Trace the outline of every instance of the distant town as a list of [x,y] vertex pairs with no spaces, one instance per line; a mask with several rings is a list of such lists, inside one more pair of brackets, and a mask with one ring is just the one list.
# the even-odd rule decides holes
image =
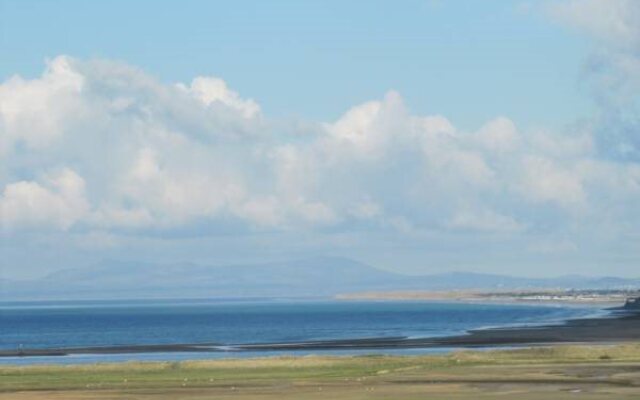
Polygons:
[[479,301],[502,302],[530,302],[591,304],[625,304],[628,300],[640,297],[640,289],[542,289],[538,290],[479,291],[468,290],[460,291],[404,291],[382,292],[367,292],[347,294],[337,296],[338,299],[347,300],[408,300]]
[[477,295],[481,298],[500,300],[504,299],[509,300],[552,302],[600,303],[616,303],[620,302],[624,303],[628,299],[640,296],[640,291],[636,289],[623,290],[619,289],[609,290],[579,290],[572,289],[568,290],[553,290],[531,291],[516,291],[488,293],[480,293]]

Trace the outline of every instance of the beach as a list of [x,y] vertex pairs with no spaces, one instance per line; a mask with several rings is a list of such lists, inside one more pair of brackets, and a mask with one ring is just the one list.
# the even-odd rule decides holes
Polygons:
[[347,351],[354,350],[433,349],[469,348],[480,347],[489,348],[509,346],[533,346],[545,344],[615,343],[632,342],[640,338],[640,313],[636,310],[628,310],[618,307],[596,317],[572,319],[552,324],[509,327],[500,327],[470,330],[463,334],[443,336],[414,338],[402,336],[388,337],[372,337],[302,341],[239,343],[213,343],[209,342],[187,343],[82,346],[38,348],[17,348],[0,350],[0,363],[2,358],[55,356],[160,353],[223,353],[242,354],[243,352],[264,353],[281,351],[294,352],[305,352],[335,350]]
[[[577,318],[550,324],[473,329],[463,334],[421,338],[395,337],[252,343],[224,346],[217,343],[199,343],[7,349],[0,351],[0,400],[72,399],[76,400],[153,399],[319,399],[456,399],[462,400],[516,398],[528,400],[559,399],[575,396],[585,399],[637,399],[640,392],[640,312],[619,307],[587,318]],[[185,354],[187,361],[140,362],[141,354]],[[73,363],[97,354],[106,355],[123,354],[129,362]],[[401,349],[441,349],[440,353],[412,355],[393,355],[392,351]],[[225,353],[226,359],[188,360],[189,355],[211,357],[217,353]],[[8,365],[2,361],[25,360],[28,365]],[[39,357],[44,357],[49,364],[28,364]],[[344,351],[341,356],[331,355],[336,350]],[[72,362],[68,365],[58,364],[57,360]]]

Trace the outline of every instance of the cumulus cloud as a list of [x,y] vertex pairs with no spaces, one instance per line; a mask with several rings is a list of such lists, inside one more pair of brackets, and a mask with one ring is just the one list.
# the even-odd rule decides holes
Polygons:
[[549,9],[552,15],[559,21],[592,38],[594,43],[592,52],[585,64],[585,80],[592,89],[596,101],[599,107],[599,115],[595,116],[593,124],[597,133],[595,140],[602,155],[607,157],[636,161],[640,160],[640,136],[637,132],[640,128],[640,96],[640,22],[640,2],[632,0],[568,0],[551,3]]
[[615,100],[618,105],[623,101],[629,101],[630,97],[634,97],[640,85],[640,13],[640,3],[633,0],[570,0],[553,3],[550,9],[553,15],[562,22],[578,30],[587,34],[594,39],[595,47],[587,66],[592,79],[597,86],[598,94],[602,101],[611,101]]
[[549,159],[535,156],[526,156],[523,161],[523,179],[520,184],[520,189],[526,197],[534,201],[541,202],[550,202],[555,203],[569,210],[581,209],[585,207],[587,201],[581,180],[579,175],[574,173],[570,170],[560,167]]
[[598,40],[606,41],[607,43],[626,48],[637,49],[640,44],[640,27],[638,23],[640,16],[640,8],[635,0],[569,0],[551,3],[551,12],[557,17],[577,28],[584,30]]
[[525,228],[511,217],[505,216],[488,209],[481,209],[479,210],[462,210],[454,215],[448,223],[450,227],[456,229],[502,233],[507,233],[520,231]]
[[89,204],[85,196],[85,181],[71,169],[64,169],[60,172],[44,177],[43,182],[27,181],[19,181],[6,185],[0,198],[0,223],[4,229],[10,229],[26,227],[51,227],[66,230],[85,216],[89,210]]
[[26,80],[18,76],[14,76],[0,86],[0,108],[2,133],[0,145],[0,151],[7,152],[15,143],[20,142],[29,147],[40,147],[48,145],[56,138],[64,134],[66,126],[74,117],[83,112],[84,104],[80,99],[80,94],[84,86],[84,77],[70,66],[70,61],[65,57],[60,57],[47,62],[47,68],[40,79],[32,80]]
[[102,238],[122,230],[141,232],[149,229],[170,232],[196,227],[221,226],[236,230],[348,230],[362,227],[416,237],[426,233],[489,232],[518,236],[555,226],[560,230],[582,225],[587,218],[606,224],[640,214],[635,200],[640,186],[640,169],[637,164],[602,158],[594,148],[594,133],[589,128],[570,132],[521,131],[512,120],[499,115],[474,131],[462,131],[444,116],[412,114],[399,93],[391,91],[379,99],[354,106],[334,121],[304,123],[298,130],[278,130],[284,125],[263,116],[258,102],[242,97],[218,77],[197,77],[189,84],[159,82],[143,71],[125,64],[98,60],[82,61],[63,56],[50,60],[42,76],[32,79],[12,77],[0,85],[0,122],[3,168],[0,172],[0,220],[5,232],[40,228],[99,232]]
[[482,126],[476,134],[476,137],[480,144],[488,150],[496,152],[506,152],[513,151],[518,145],[519,139],[516,126],[512,121],[505,117],[499,117]]
[[199,77],[194,79],[189,87],[179,84],[178,87],[188,92],[208,106],[218,102],[240,112],[246,118],[252,118],[260,115],[260,107],[253,99],[243,99],[235,92],[229,89],[226,84],[222,79],[211,77]]

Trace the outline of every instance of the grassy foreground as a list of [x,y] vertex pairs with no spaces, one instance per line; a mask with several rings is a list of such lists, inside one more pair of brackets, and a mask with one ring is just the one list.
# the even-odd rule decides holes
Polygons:
[[67,399],[71,400],[92,399],[300,399],[522,399],[640,399],[640,343],[612,346],[567,346],[479,352],[468,351],[436,356],[364,356],[342,357],[315,356],[201,361],[136,363],[60,366],[0,366],[0,399]]

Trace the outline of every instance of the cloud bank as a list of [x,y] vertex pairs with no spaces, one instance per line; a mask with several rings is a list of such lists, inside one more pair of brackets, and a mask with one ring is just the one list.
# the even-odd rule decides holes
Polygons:
[[569,132],[523,132],[507,117],[496,117],[474,132],[461,132],[445,116],[412,114],[399,93],[389,91],[383,98],[354,106],[333,122],[311,122],[299,128],[266,119],[256,101],[243,98],[217,77],[197,77],[189,84],[165,84],[129,65],[101,60],[81,61],[62,55],[49,61],[42,76],[35,79],[11,78],[0,86],[1,153],[4,159],[0,203],[4,232],[23,229],[172,229],[204,220],[258,230],[349,228],[360,225],[406,232],[441,230],[465,230],[516,234],[550,225],[563,225],[606,216],[613,225],[618,217],[627,220],[639,212],[632,202],[640,193],[640,167],[637,163],[602,159],[594,147],[594,132],[585,129]]
[[561,2],[552,3],[549,9],[553,17],[577,31],[590,37],[594,43],[593,50],[584,68],[585,83],[590,87],[599,108],[599,115],[595,117],[598,141],[603,155],[609,157],[640,161],[640,119],[640,103],[638,93],[640,93],[640,22],[640,3],[633,0],[570,0]]
[[587,80],[598,101],[598,115],[560,131],[522,129],[506,116],[496,116],[472,131],[459,130],[446,116],[414,114],[399,93],[392,90],[376,99],[354,106],[334,121],[281,121],[264,115],[258,102],[232,90],[220,77],[202,76],[185,83],[164,83],[134,66],[107,60],[82,60],[63,55],[48,60],[41,76],[29,79],[17,75],[0,84],[0,225],[5,237],[35,233],[75,232],[89,239],[112,235],[146,236],[150,233],[168,235],[257,232],[384,232],[414,241],[455,242],[455,237],[545,238],[531,243],[531,252],[579,252],[599,242],[628,242],[640,237],[640,141],[636,92],[640,87],[639,2],[587,0],[554,3],[549,9],[556,19],[595,38],[594,52],[586,64]]

